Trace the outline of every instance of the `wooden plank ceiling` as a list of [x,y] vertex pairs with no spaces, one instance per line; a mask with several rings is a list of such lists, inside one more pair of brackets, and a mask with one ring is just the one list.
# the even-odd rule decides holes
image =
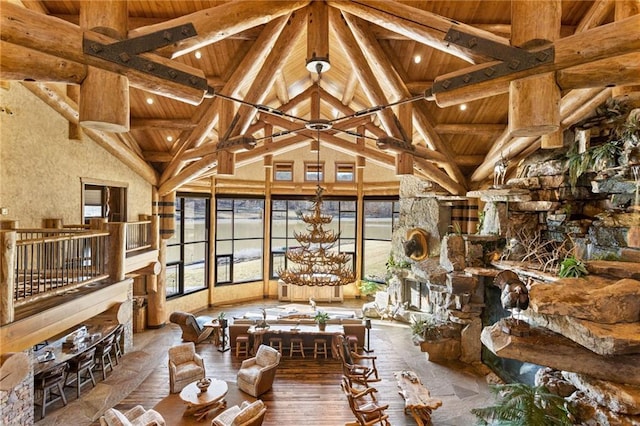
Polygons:
[[[309,11],[314,2],[295,1],[231,2],[198,0],[148,1],[128,0],[128,31],[131,38],[190,21],[212,33],[198,33],[198,40],[156,50],[156,54],[202,72],[211,88],[226,96],[268,106],[305,120],[318,119],[332,120],[351,113],[424,94],[438,77],[492,59],[452,49],[446,41],[427,42],[423,32],[443,38],[447,29],[435,28],[435,22],[462,23],[480,33],[508,44],[511,33],[511,3],[507,1],[414,1],[392,2],[359,1],[349,2],[331,1],[321,2],[327,11],[330,70],[319,76],[306,70]],[[230,155],[235,160],[262,162],[262,156],[311,139],[315,133],[304,129],[304,122],[263,112],[220,97],[204,97],[195,105],[154,93],[130,79],[130,132],[105,135],[110,149],[165,193],[218,172],[218,142],[224,137],[250,134],[258,140],[254,150]],[[411,153],[416,174],[437,183],[450,192],[460,194],[483,185],[490,178],[495,160],[502,155],[515,160],[540,147],[539,137],[518,144],[508,133],[509,94],[503,92],[443,107],[433,100],[420,99],[410,103],[413,125],[406,137],[415,148]],[[393,165],[398,152],[381,152],[376,141],[385,136],[401,137],[408,125],[400,106],[334,124],[337,129],[362,132],[363,139],[343,132],[324,131],[321,138],[327,145]],[[561,39],[614,21],[614,2],[608,1],[561,1]],[[19,6],[79,26],[81,8],[91,1],[22,1]],[[77,111],[77,100],[45,84],[26,85],[43,97],[58,92],[57,108]],[[9,28],[3,32],[3,43],[20,43]],[[268,135],[294,129],[304,130],[272,138]],[[316,87],[320,87],[319,118],[316,111]],[[583,104],[600,93],[603,88],[594,88]],[[96,102],[110,93],[96,93]],[[20,74],[3,74],[4,80]],[[55,26],[40,31],[57,31]],[[398,120],[405,125],[398,132]]]

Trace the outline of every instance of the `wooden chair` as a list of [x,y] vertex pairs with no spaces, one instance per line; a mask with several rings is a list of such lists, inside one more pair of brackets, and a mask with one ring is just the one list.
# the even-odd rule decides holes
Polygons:
[[63,405],[67,406],[67,402],[63,387],[68,367],[68,363],[63,363],[51,369],[38,374],[34,378],[34,390],[42,392],[41,404],[35,403],[41,406],[41,418],[45,418],[46,407],[62,399]]
[[[368,383],[380,381],[377,369],[375,364],[376,356],[371,356],[361,355],[352,351],[349,346],[349,344],[343,336],[337,336],[338,344],[338,348],[337,352],[342,364],[343,375],[347,377],[350,384],[353,382],[359,383],[368,388]],[[371,363],[370,366],[357,363],[362,360]]]
[[350,407],[356,419],[356,424],[361,426],[382,425],[389,426],[390,424],[385,410],[389,407],[388,404],[383,405],[378,402],[375,395],[377,391],[375,388],[368,387],[362,390],[351,387],[348,377],[344,376],[342,378],[341,387],[348,401]]
[[115,336],[116,335],[112,334],[104,338],[96,347],[95,361],[96,366],[96,370],[102,372],[103,380],[106,380],[107,372],[107,367],[113,372],[113,365],[111,355],[113,349]]
[[82,386],[87,383],[91,382],[94,388],[96,385],[95,378],[93,374],[93,370],[95,366],[95,358],[96,348],[94,347],[82,353],[69,361],[69,369],[65,381],[65,386],[70,386],[75,383],[77,395],[77,398],[80,398],[80,391]]
[[124,330],[124,324],[119,324],[114,332],[114,341],[112,349],[113,358],[117,366],[119,364],[119,360],[123,355],[121,343],[122,337]]

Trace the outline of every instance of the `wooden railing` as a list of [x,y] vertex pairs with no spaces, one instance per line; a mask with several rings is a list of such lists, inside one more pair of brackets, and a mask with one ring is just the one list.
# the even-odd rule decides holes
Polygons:
[[35,230],[18,230],[16,237],[16,245],[14,267],[14,307],[44,297],[56,295],[95,281],[104,279],[108,277],[106,266],[107,250],[109,233],[104,231]]
[[82,226],[36,229],[14,229],[0,230],[0,325],[13,322],[16,308],[31,302],[69,292],[92,283],[107,279],[116,282],[124,280],[126,272],[152,266],[149,273],[157,274],[159,270],[159,263],[145,257],[146,252],[159,249],[158,219],[154,216],[150,219],[126,223],[94,223],[88,231]]
[[127,255],[146,250],[151,249],[153,244],[152,231],[152,223],[149,219],[145,221],[131,222],[126,222],[126,242],[125,248]]

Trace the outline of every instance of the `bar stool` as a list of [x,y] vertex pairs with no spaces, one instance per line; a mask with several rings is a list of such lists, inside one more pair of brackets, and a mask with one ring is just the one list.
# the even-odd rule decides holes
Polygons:
[[282,353],[282,345],[283,341],[281,337],[275,337],[275,336],[269,338],[269,346],[274,347],[272,348],[277,348],[280,353]]
[[[77,398],[79,398],[81,387],[85,384],[91,382],[93,387],[97,386],[95,380],[93,373],[93,369],[95,365],[95,357],[96,349],[95,347],[82,353],[69,361],[69,369],[65,381],[65,386],[70,386],[74,383],[76,384]],[[74,376],[70,376],[70,374],[74,374]]]
[[41,404],[35,403],[33,404],[41,406],[41,418],[45,418],[46,407],[60,400],[62,400],[64,406],[66,406],[67,402],[63,387],[65,380],[66,373],[69,365],[66,362],[51,369],[38,374],[34,378],[34,390],[42,392]]
[[240,335],[236,337],[236,357],[239,357],[241,355],[245,356],[249,356],[249,336],[247,335]]
[[305,358],[303,340],[303,338],[299,337],[292,337],[290,340],[290,357],[293,357],[294,352],[295,353],[299,353],[301,354],[303,358]]
[[327,344],[326,339],[322,338],[315,338],[313,342],[314,342],[314,359],[316,359],[318,355],[324,355],[324,358],[327,358]]

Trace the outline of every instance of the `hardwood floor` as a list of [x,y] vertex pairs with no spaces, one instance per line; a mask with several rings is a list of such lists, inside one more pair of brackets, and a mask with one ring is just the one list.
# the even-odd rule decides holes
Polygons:
[[[480,375],[472,368],[459,364],[445,366],[428,362],[427,356],[411,343],[409,325],[391,321],[374,320],[370,342],[382,380],[374,383],[380,401],[389,405],[387,412],[392,425],[415,425],[416,421],[404,413],[404,400],[399,394],[393,372],[403,370],[414,370],[434,397],[443,400],[443,406],[433,412],[433,424],[463,426],[474,424],[475,418],[468,412],[471,408],[489,405],[492,401],[484,375],[486,370]],[[263,425],[294,426],[332,426],[343,425],[354,420],[346,399],[340,388],[341,368],[338,360],[289,357],[286,350],[277,371],[273,389],[260,397],[268,408]],[[148,409],[161,403],[164,410],[168,405],[177,412],[178,424],[209,424],[210,420],[199,423],[181,417],[184,407],[180,400],[169,394],[167,359],[167,348],[182,341],[179,326],[169,323],[164,328],[134,334],[134,350],[125,355],[124,365],[117,366],[112,376],[102,383],[112,385],[121,396],[102,397],[103,401],[116,399],[113,403],[101,402],[125,410],[139,404]],[[233,387],[242,358],[236,358],[232,351],[220,352],[214,344],[200,342],[195,349],[204,358],[208,376],[228,381]],[[243,314],[253,308],[280,305],[277,301],[268,300],[253,303],[212,309],[198,314],[216,316],[221,309],[230,317]],[[62,421],[73,416],[69,413],[53,413],[37,424],[66,424]],[[101,397],[97,386],[80,399],[92,399],[78,406],[83,411]],[[349,308],[360,307],[363,302],[355,300],[342,305]],[[237,390],[238,401],[228,398],[229,404],[238,403],[245,394]],[[149,374],[135,381],[136,369],[141,376]],[[97,417],[93,414],[93,424],[98,425]],[[68,406],[57,411],[64,411]],[[332,304],[332,308],[340,305]]]

